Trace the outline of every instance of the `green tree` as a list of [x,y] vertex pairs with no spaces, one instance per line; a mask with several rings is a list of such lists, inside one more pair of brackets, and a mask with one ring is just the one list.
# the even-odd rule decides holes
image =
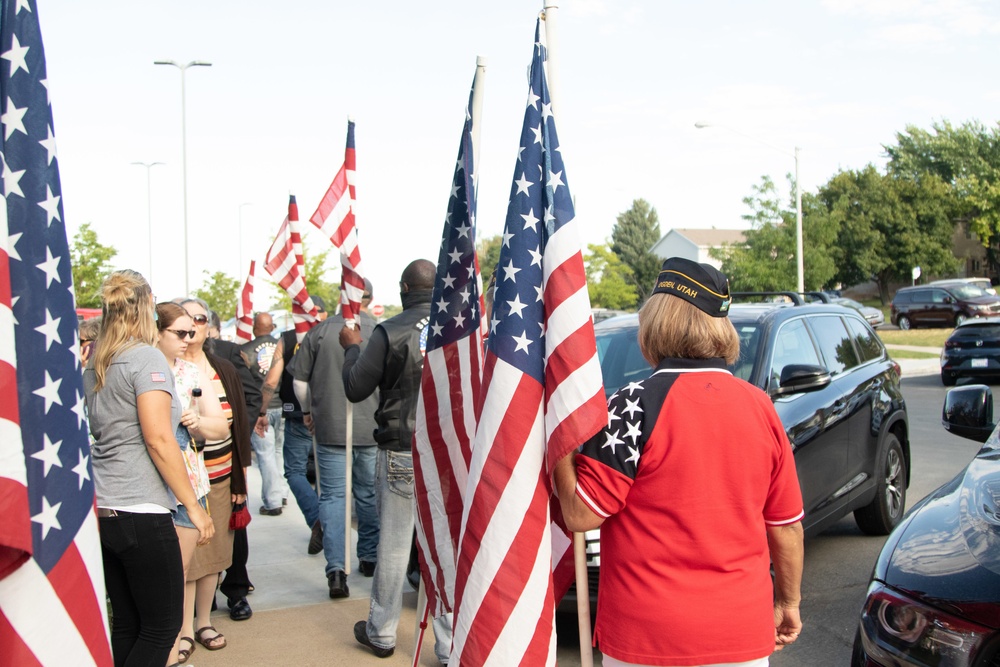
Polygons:
[[617,216],[617,221],[612,230],[612,242],[610,248],[632,272],[627,281],[635,288],[638,301],[643,302],[651,292],[662,263],[660,259],[649,251],[661,239],[657,211],[643,199],[634,199],[631,208]]
[[889,302],[889,286],[892,281],[910,278],[912,267],[919,266],[928,274],[950,273],[957,263],[952,251],[953,226],[950,215],[949,187],[938,175],[925,172],[918,181],[880,173],[872,164],[861,170],[840,172],[820,189],[819,197],[831,218],[838,224],[839,232],[831,253],[837,267],[836,276],[844,285],[873,280],[878,284],[882,304]]
[[629,280],[632,276],[632,270],[606,245],[588,244],[589,255],[584,260],[589,295],[592,307],[601,307],[616,310],[624,310],[634,307],[638,299],[634,286]]
[[[340,300],[340,293],[339,284],[327,280],[328,272],[340,267],[334,266],[327,266],[330,254],[334,249],[332,245],[327,247],[321,252],[313,253],[307,244],[303,244],[303,258],[306,288],[310,296],[320,296],[324,301],[328,310],[332,312],[336,311]],[[278,295],[272,305],[272,309],[291,310],[291,299],[284,290],[272,282]]]
[[110,260],[117,255],[117,250],[112,246],[106,246],[100,243],[97,236],[90,223],[83,223],[74,236],[71,251],[71,267],[76,303],[78,307],[96,308],[101,306],[100,291],[101,284],[111,271]]
[[[750,211],[742,217],[752,225],[746,232],[744,244],[732,244],[710,251],[710,256],[720,261],[733,291],[773,291],[794,290],[797,282],[796,239],[796,213],[794,200],[782,205],[776,186],[770,177],[763,175],[759,185],[752,186],[752,194],[743,199]],[[836,221],[829,216],[813,195],[803,192],[803,249],[804,289],[818,290],[831,285],[836,268],[829,250],[836,240]],[[795,191],[794,179],[789,175],[790,193]]]
[[194,296],[205,301],[223,322],[230,318],[235,316],[240,290],[242,286],[239,280],[219,271],[211,274],[207,270],[203,271],[205,279],[201,288],[195,290]]
[[488,284],[493,273],[496,269],[499,262],[499,259],[503,238],[501,234],[481,239],[477,242],[477,256],[484,284],[484,290]]

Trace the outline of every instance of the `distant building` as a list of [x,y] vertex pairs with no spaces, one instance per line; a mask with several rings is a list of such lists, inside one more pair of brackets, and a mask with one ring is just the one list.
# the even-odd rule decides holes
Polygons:
[[721,262],[710,256],[710,250],[728,245],[746,243],[745,230],[727,229],[685,229],[675,228],[667,232],[650,250],[655,255],[663,259],[671,257],[681,257],[701,263],[706,263],[721,269]]

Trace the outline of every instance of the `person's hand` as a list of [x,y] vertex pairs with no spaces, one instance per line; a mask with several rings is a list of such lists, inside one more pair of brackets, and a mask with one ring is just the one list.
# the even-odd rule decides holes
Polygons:
[[345,325],[341,330],[339,336],[339,340],[342,347],[346,349],[353,345],[360,345],[362,341],[360,330],[356,328],[351,328]]
[[257,435],[261,437],[265,437],[267,433],[269,425],[269,421],[267,415],[263,416],[259,416],[254,427],[254,431]]
[[780,651],[787,645],[794,643],[798,638],[802,628],[802,624],[798,605],[776,602],[774,608],[775,630],[775,650]]
[[193,410],[189,409],[182,412],[180,423],[190,431],[198,430],[200,423],[200,416]]
[[231,502],[234,504],[241,504],[246,502],[247,496],[246,494],[231,494]]
[[315,435],[315,423],[310,413],[306,413],[302,415],[304,424],[309,430],[310,434]]
[[212,520],[205,510],[198,504],[195,511],[188,510],[189,517],[191,521],[199,531],[199,538],[197,542],[197,546],[202,546],[208,543],[215,533],[214,525]]

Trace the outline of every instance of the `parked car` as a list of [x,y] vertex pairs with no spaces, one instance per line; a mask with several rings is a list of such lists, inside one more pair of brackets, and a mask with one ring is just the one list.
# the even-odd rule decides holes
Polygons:
[[871,326],[875,329],[883,325],[885,321],[884,314],[880,309],[864,305],[857,301],[844,297],[831,298],[831,302],[840,305],[855,309],[866,319]]
[[[769,393],[792,445],[805,507],[804,527],[808,535],[816,534],[852,511],[860,528],[867,534],[886,535],[902,519],[910,473],[910,454],[906,406],[900,388],[900,368],[888,355],[878,336],[857,311],[833,304],[803,303],[802,296],[786,292],[789,300],[784,303],[733,304],[729,315],[740,337],[740,355],[731,372]],[[648,377],[653,371],[642,355],[637,342],[638,316],[628,315],[606,320],[594,326],[607,397],[628,383]],[[586,534],[591,596],[596,593],[600,560],[599,530]]]
[[944,405],[942,421],[945,429],[960,436],[983,442],[984,446],[962,472],[914,506],[887,539],[874,568],[854,642],[852,667],[891,667],[941,665],[972,667],[990,667],[1000,664],[1000,474],[1000,433],[993,422],[993,396],[989,387],[972,385],[949,390]]
[[932,281],[928,284],[932,285],[941,284],[946,284],[960,282],[971,284],[979,287],[989,294],[996,295],[996,291],[989,278],[981,277],[973,277],[969,278],[962,278],[944,279]]
[[993,379],[1000,378],[1000,316],[966,320],[954,329],[945,342],[941,355],[941,381],[946,386],[953,386],[962,377]]
[[890,320],[904,330],[919,326],[946,327],[957,326],[967,319],[1000,314],[1000,297],[988,294],[975,285],[952,282],[943,284],[900,288],[892,300]]

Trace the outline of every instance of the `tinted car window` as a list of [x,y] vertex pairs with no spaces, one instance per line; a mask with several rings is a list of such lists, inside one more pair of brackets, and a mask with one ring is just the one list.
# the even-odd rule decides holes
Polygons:
[[876,335],[863,323],[853,318],[848,318],[847,323],[862,358],[862,363],[881,358],[883,349],[882,345]]
[[928,290],[915,290],[909,294],[910,303],[927,303],[931,302],[931,296]]
[[734,322],[740,341],[740,351],[738,359],[732,369],[733,374],[741,379],[749,381],[754,369],[754,364],[758,357],[758,349],[760,345],[760,328],[754,325],[741,325]]
[[949,295],[942,290],[932,290],[930,299],[932,303],[945,303]]
[[818,339],[820,348],[826,360],[828,368],[833,376],[858,365],[859,360],[851,338],[841,318],[837,316],[820,316],[812,319],[813,329]]
[[608,398],[622,386],[629,382],[643,379],[649,376],[653,370],[642,355],[637,341],[635,328],[624,328],[599,332],[596,338],[606,394]]
[[907,304],[911,302],[912,298],[912,292],[903,292],[901,291],[896,294],[893,301],[897,304]]
[[783,325],[776,335],[771,370],[771,387],[777,387],[780,378],[782,369],[789,364],[802,364],[821,365],[821,361],[803,320],[797,319]]

